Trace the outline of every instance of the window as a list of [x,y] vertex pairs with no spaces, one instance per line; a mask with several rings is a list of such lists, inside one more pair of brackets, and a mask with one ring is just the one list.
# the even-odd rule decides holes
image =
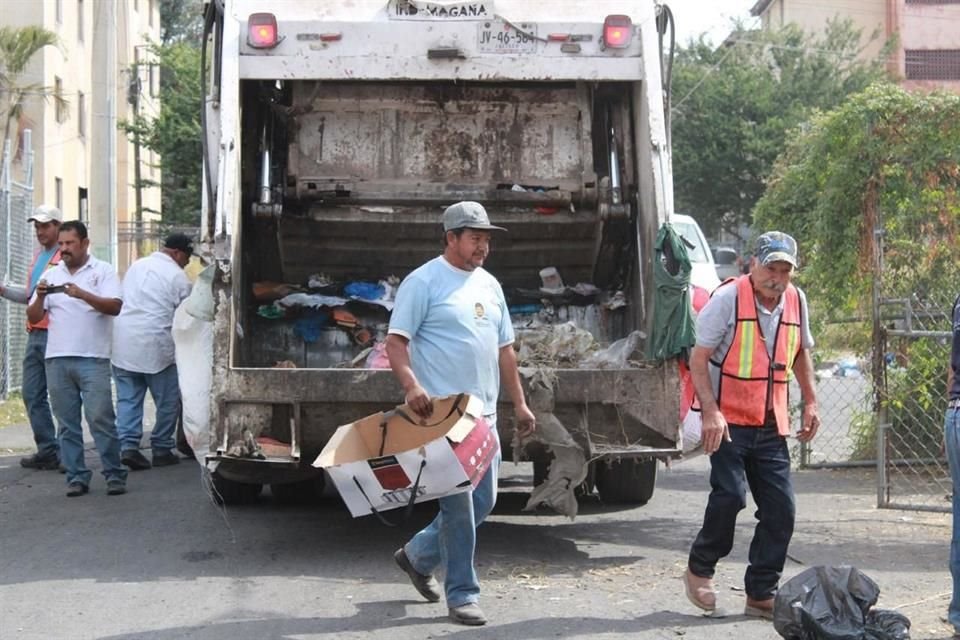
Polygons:
[[85,224],[89,224],[88,197],[88,189],[81,187],[78,190],[78,208],[79,214],[78,219]]
[[149,0],[148,5],[148,18],[149,26],[153,28],[154,22],[154,14],[155,0]]
[[77,9],[78,13],[77,20],[77,38],[80,43],[84,42],[84,4],[83,0],[77,0]]
[[939,81],[960,80],[960,49],[933,49],[929,50],[905,50],[905,74],[907,80],[928,80]]
[[55,119],[57,123],[63,123],[66,119],[66,110],[63,93],[63,82],[61,78],[55,76],[54,83]]
[[63,0],[55,0],[55,19],[57,24],[59,25],[63,23]]
[[81,138],[85,137],[86,132],[85,127],[86,114],[85,95],[83,92],[78,92],[77,101],[78,134]]
[[63,183],[61,178],[55,176],[55,206],[63,212]]
[[157,80],[158,76],[156,64],[150,63],[148,67],[149,93],[152,98],[157,98],[159,94],[159,88]]

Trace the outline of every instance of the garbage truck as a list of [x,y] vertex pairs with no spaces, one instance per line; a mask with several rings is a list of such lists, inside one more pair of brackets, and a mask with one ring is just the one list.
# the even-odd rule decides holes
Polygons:
[[394,288],[411,270],[442,252],[441,212],[455,201],[481,202],[494,223],[510,230],[496,236],[486,268],[502,283],[515,326],[525,386],[538,401],[534,409],[557,429],[525,444],[515,441],[507,395],[501,394],[499,431],[505,458],[533,460],[535,484],[597,490],[604,501],[643,504],[654,492],[657,461],[680,454],[679,387],[675,362],[646,362],[642,345],[653,315],[654,240],[671,207],[672,187],[662,29],[664,8],[654,1],[492,0],[461,1],[371,0],[296,2],[217,0],[205,6],[203,145],[204,197],[201,246],[211,265],[194,291],[207,301],[199,304],[209,339],[204,347],[178,339],[186,433],[224,503],[251,502],[267,484],[281,501],[319,490],[324,475],[311,464],[338,426],[397,405],[404,397],[382,354]]

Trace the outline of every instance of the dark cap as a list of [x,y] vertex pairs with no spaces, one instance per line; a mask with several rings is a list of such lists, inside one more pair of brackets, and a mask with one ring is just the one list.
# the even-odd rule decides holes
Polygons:
[[443,213],[443,226],[445,232],[463,228],[467,228],[483,230],[494,230],[507,231],[502,227],[492,225],[484,208],[481,204],[471,201],[462,201],[448,207]]
[[797,256],[797,244],[793,237],[783,232],[774,231],[765,233],[758,237],[755,250],[755,255],[759,263],[764,266],[780,261],[788,263],[795,267],[798,265]]
[[163,247],[170,249],[178,250],[184,253],[189,257],[193,254],[193,240],[185,234],[181,233],[174,233],[167,236]]

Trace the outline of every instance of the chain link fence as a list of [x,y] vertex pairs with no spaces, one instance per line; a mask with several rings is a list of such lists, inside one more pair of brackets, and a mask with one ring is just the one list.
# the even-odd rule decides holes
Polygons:
[[[880,267],[875,274],[876,286],[872,317],[826,326],[818,337],[817,392],[822,425],[819,434],[810,444],[794,446],[794,455],[801,468],[872,467],[876,469],[877,507],[949,512],[952,484],[944,446],[943,427],[947,402],[946,373],[950,361],[952,308],[960,286],[947,277],[934,288],[924,287],[924,291],[909,291],[897,297],[882,297],[884,287],[896,290],[900,285]],[[793,389],[791,398],[800,398],[799,389]],[[794,412],[799,420],[799,404]]]
[[877,378],[877,394],[880,401],[876,419],[878,486],[878,505],[883,507],[941,511],[949,511],[952,482],[944,448],[943,426],[947,401],[946,372],[950,362],[952,310],[957,291],[937,290],[900,299],[883,299],[881,316],[884,320],[880,339],[885,348],[879,364],[880,374]]
[[[24,152],[22,156],[23,182],[19,182],[14,176],[15,171],[11,170],[13,161],[9,140],[3,150],[3,172],[0,176],[0,267],[3,271],[3,284],[21,288],[26,285],[27,273],[36,245],[35,235],[28,219],[33,209],[32,165],[33,157],[30,131],[24,131]],[[8,393],[19,390],[22,384],[22,362],[27,342],[25,305],[14,303],[4,299],[0,311],[0,399],[6,400]]]
[[155,220],[145,220],[141,222],[118,222],[118,264],[121,276],[131,264],[138,259],[149,255],[162,247],[164,239],[171,233],[183,233],[193,239],[196,244],[200,236],[200,228],[196,226],[177,225]]

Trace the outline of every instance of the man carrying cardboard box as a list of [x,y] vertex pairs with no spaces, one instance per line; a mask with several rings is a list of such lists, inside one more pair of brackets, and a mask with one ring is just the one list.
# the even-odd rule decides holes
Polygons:
[[[432,397],[468,392],[483,400],[485,418],[494,428],[501,375],[515,409],[518,433],[524,437],[535,430],[535,418],[525,401],[513,348],[514,332],[500,283],[482,267],[490,249],[491,230],[506,230],[490,224],[486,211],[480,203],[465,201],[448,207],[443,214],[444,252],[409,274],[398,290],[389,328],[386,346],[391,368],[405,391],[405,402],[423,419],[433,414]],[[474,565],[476,529],[493,508],[496,499],[499,455],[475,490],[439,498],[440,514],[394,554],[397,564],[408,574],[414,587],[429,601],[440,601],[441,594],[433,572],[442,565],[445,569],[444,589],[451,619],[465,625],[484,625],[487,619],[477,603],[480,589]]]

